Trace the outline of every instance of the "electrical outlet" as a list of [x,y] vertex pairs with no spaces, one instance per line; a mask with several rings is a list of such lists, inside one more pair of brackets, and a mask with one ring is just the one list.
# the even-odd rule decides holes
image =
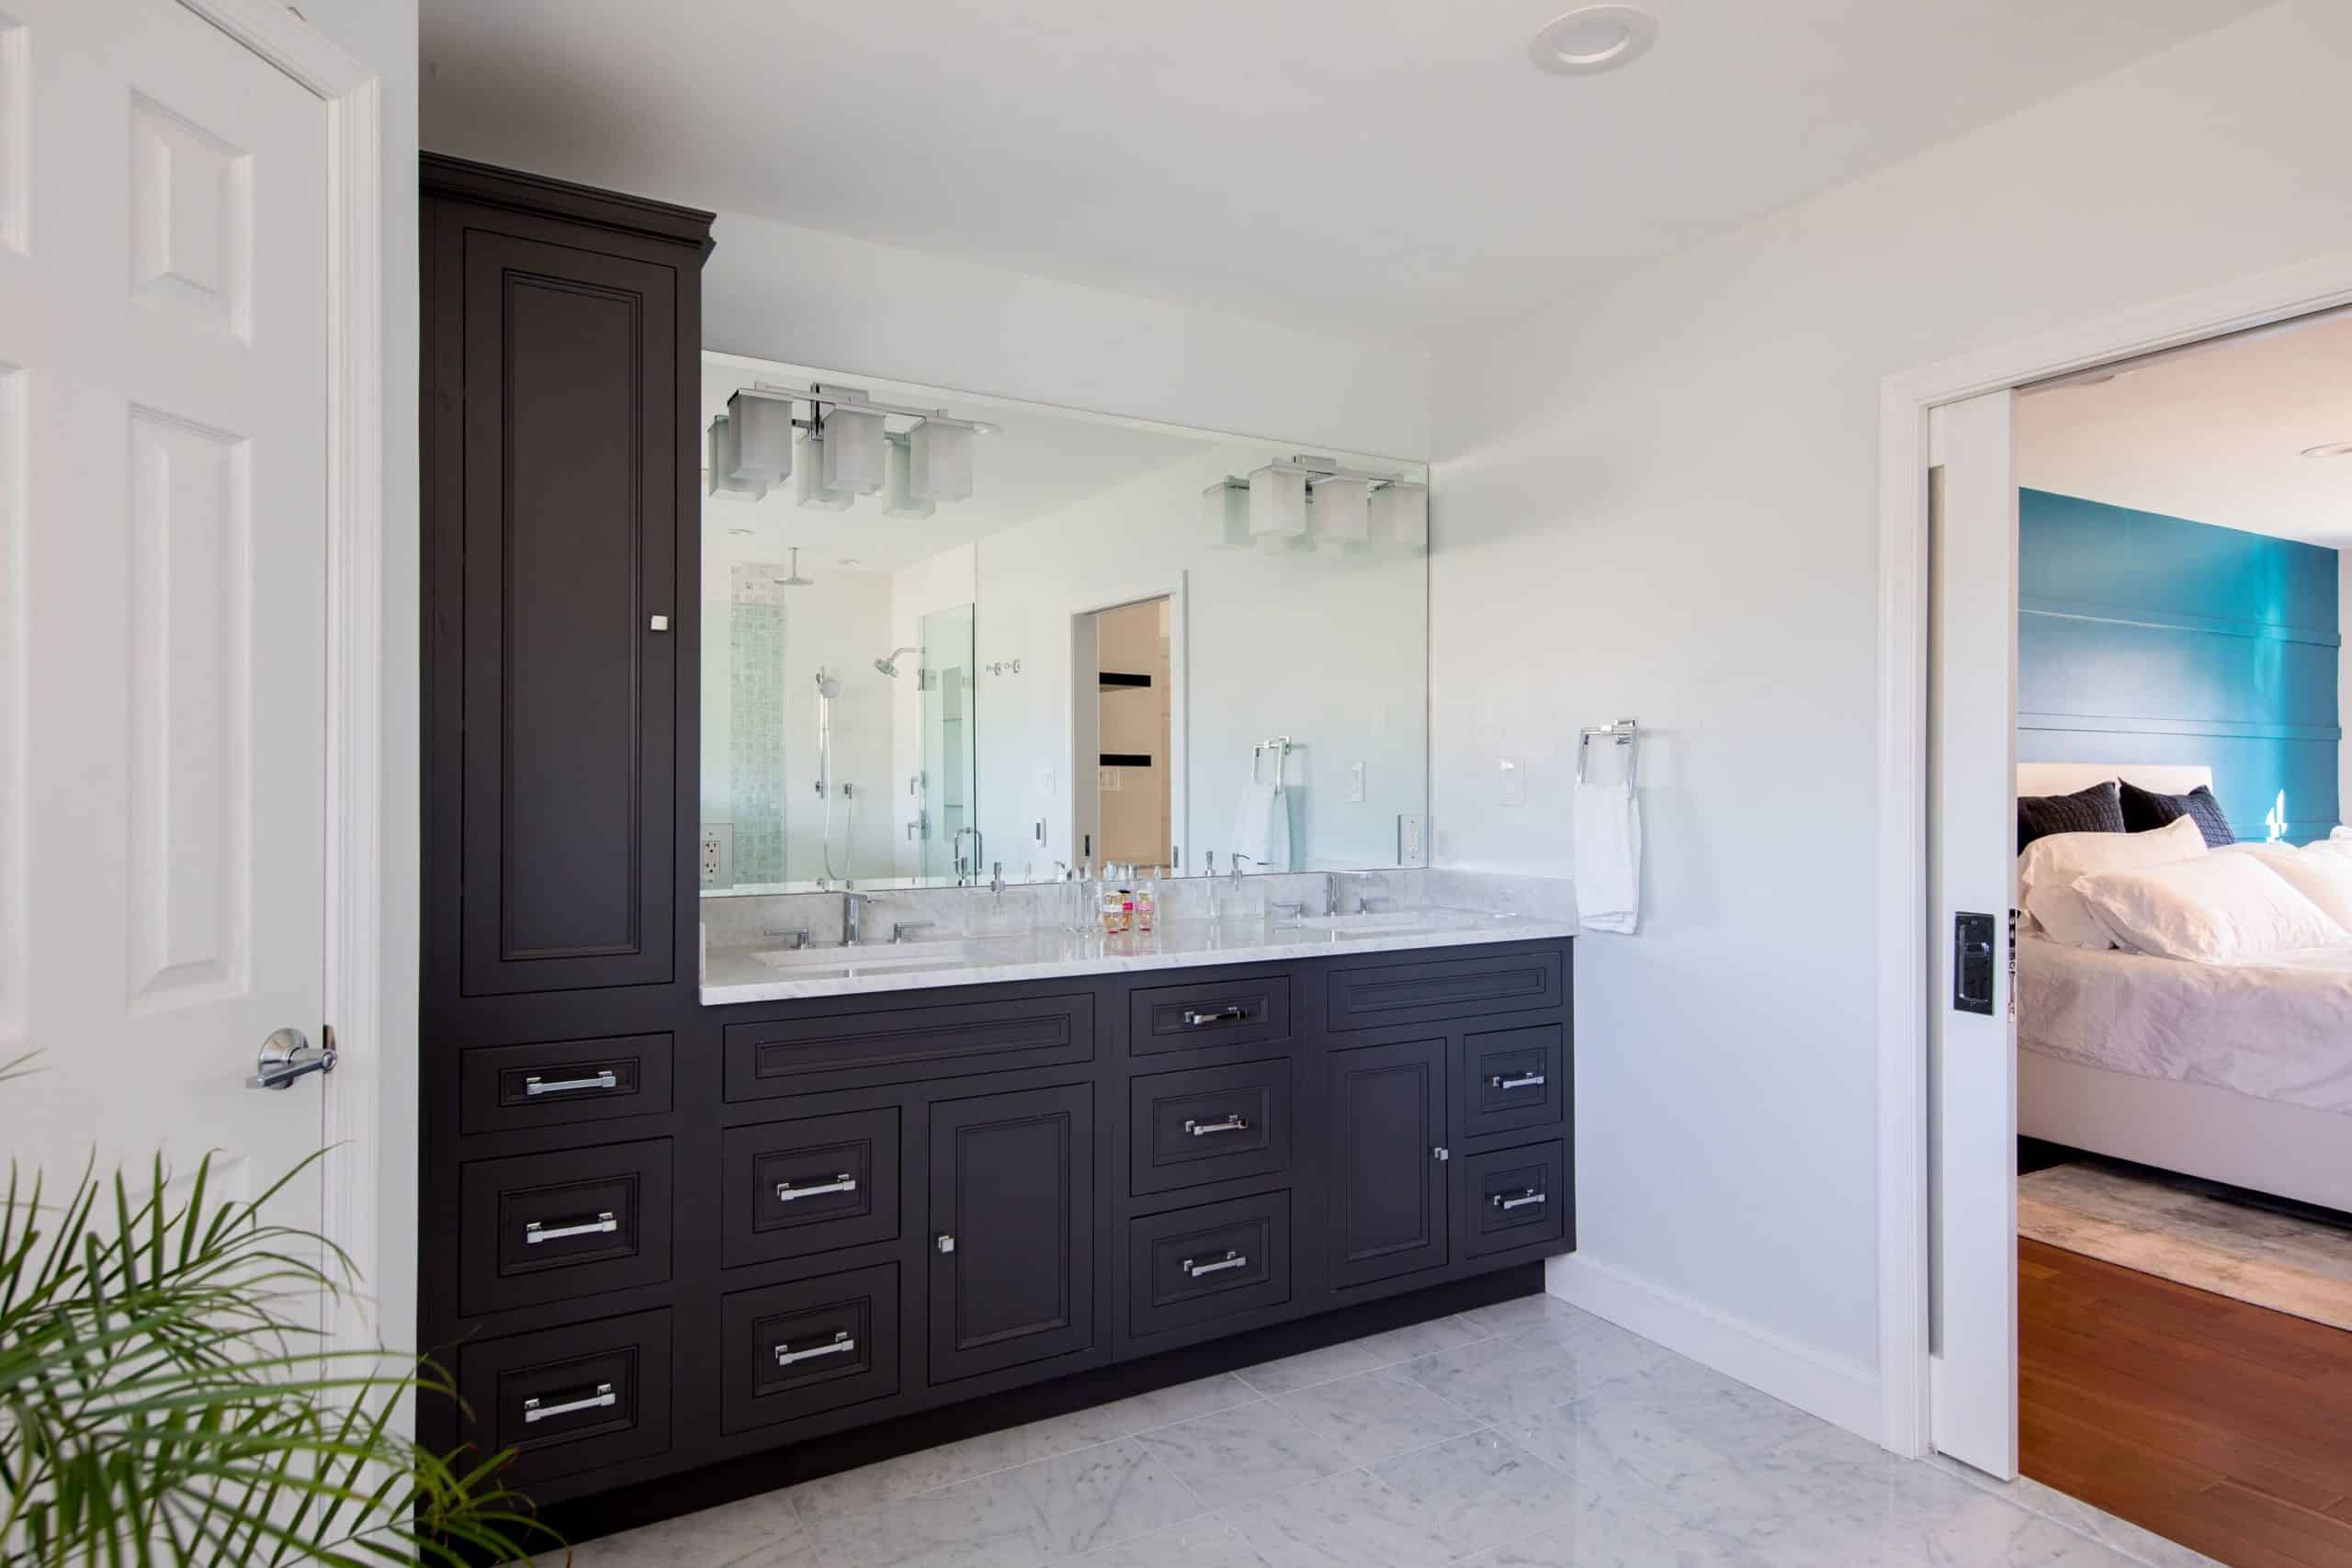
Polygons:
[[1397,864],[1401,867],[1421,867],[1427,865],[1426,818],[1422,814],[1401,814],[1398,818],[1398,851]]
[[700,886],[707,887],[730,886],[733,883],[732,863],[732,824],[704,824],[700,841],[699,864]]
[[1355,761],[1350,764],[1346,798],[1349,803],[1363,803],[1366,798],[1366,761]]

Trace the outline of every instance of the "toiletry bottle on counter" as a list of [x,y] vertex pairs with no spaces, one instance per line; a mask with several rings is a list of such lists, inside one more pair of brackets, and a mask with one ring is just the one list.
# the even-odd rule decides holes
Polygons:
[[1124,896],[1118,883],[1116,863],[1105,863],[1100,890],[1100,908],[1103,930],[1106,936],[1115,936],[1122,933],[1124,916]]
[[1136,923],[1139,931],[1148,932],[1154,930],[1156,919],[1157,886],[1161,868],[1155,866],[1139,881],[1135,900]]

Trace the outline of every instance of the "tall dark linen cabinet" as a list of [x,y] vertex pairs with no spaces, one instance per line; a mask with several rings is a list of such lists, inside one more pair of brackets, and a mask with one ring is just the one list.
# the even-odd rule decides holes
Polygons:
[[[556,1477],[662,1451],[680,1410],[668,1396],[672,1239],[672,1124],[681,1090],[718,1099],[716,1065],[674,1085],[677,1024],[696,1009],[698,918],[692,895],[697,758],[681,720],[697,712],[700,274],[713,215],[427,154],[422,162],[424,749],[421,1342],[456,1374],[477,1421],[463,1433],[446,1404],[420,1413],[426,1440],[526,1444],[515,1481],[543,1495]],[[556,1193],[587,1231],[551,1239],[505,1223],[532,1191]],[[585,1078],[599,1086],[593,1101],[560,1088]],[[558,1419],[548,1411],[610,1397]]]

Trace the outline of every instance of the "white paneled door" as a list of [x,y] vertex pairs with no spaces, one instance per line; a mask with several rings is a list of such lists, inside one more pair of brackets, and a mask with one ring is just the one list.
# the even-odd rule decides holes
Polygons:
[[[0,0],[0,1057],[39,1051],[36,1075],[0,1088],[6,1152],[65,1178],[88,1156],[143,1169],[159,1147],[180,1175],[217,1149],[236,1191],[256,1192],[320,1146],[322,1089],[315,1073],[274,1092],[247,1087],[266,1036],[287,1028],[322,1043],[325,916],[330,111],[321,98],[176,0]],[[317,1226],[322,1189],[313,1170],[274,1207],[281,1222]]]
[[1934,1448],[2005,1481],[2018,1475],[2018,1346],[2015,1019],[2012,1012],[2017,702],[2017,497],[2011,433],[2013,394],[2004,390],[1933,410],[1930,422],[1929,835],[1931,1184],[1934,1306],[1931,1320],[1931,1425]]

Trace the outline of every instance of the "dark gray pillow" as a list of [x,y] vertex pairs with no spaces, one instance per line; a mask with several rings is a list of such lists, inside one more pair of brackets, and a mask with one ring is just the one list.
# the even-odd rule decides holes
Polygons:
[[2163,828],[2185,815],[2194,819],[2209,848],[2219,848],[2236,842],[2224,814],[2209,787],[2200,785],[2185,795],[2160,795],[2123,782],[2120,785],[2120,802],[2127,830],[2137,832]]
[[2107,781],[2078,793],[2064,795],[2020,796],[2018,803],[2018,848],[2020,852],[2035,840],[2051,834],[2067,832],[2125,832],[2127,829],[2117,781]]

